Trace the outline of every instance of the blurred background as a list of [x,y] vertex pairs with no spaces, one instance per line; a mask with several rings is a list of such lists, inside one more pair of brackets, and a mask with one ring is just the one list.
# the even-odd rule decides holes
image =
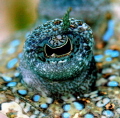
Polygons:
[[8,37],[12,34],[16,32],[14,31],[20,30],[24,30],[24,29],[29,27],[36,21],[37,15],[37,6],[39,1],[37,0],[18,0],[20,1],[14,0],[0,0],[0,42],[2,42],[7,39],[8,39]]
[[14,0],[0,0],[0,41],[1,43],[6,40],[8,40],[9,36],[17,31],[24,30],[28,29],[37,25],[45,22],[48,20],[54,19],[57,18],[61,18],[69,7],[72,7],[72,12],[70,13],[70,17],[73,17],[77,19],[81,19],[88,23],[92,28],[94,33],[94,36],[96,40],[101,40],[104,33],[107,29],[109,20],[114,18],[115,19],[120,20],[120,0],[96,0],[98,1],[92,0],[18,0],[20,1]]

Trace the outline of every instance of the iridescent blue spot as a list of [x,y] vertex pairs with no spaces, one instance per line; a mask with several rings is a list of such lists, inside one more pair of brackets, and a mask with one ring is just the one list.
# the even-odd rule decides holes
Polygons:
[[109,20],[108,23],[108,28],[104,35],[103,34],[103,39],[104,41],[108,41],[111,37],[112,35],[113,37],[114,31],[114,21],[113,20]]
[[113,87],[117,87],[119,85],[118,82],[115,81],[111,81],[107,83],[107,86]]
[[108,110],[104,110],[103,112],[103,116],[104,115],[108,117],[113,117],[114,115],[114,113],[112,111]]
[[10,47],[12,48],[9,48],[7,52],[8,54],[12,54],[15,53],[16,49],[14,47]]
[[17,85],[17,82],[10,82],[6,85],[9,87],[13,87]]
[[62,118],[70,118],[70,114],[66,112],[65,111],[62,115]]
[[111,57],[107,57],[106,60],[107,61],[109,62],[113,60],[112,59]]
[[40,100],[40,95],[34,95],[33,98],[34,101],[37,102]]
[[74,102],[73,104],[74,104],[77,110],[82,110],[84,107],[84,105],[78,102]]
[[101,62],[101,61],[103,57],[103,55],[95,55],[94,57],[96,62]]
[[27,90],[18,90],[18,93],[22,95],[26,95],[27,94]]
[[46,104],[41,104],[40,107],[44,109],[45,109],[49,106]]
[[7,68],[10,69],[14,67],[15,65],[16,63],[17,65],[18,60],[19,59],[15,58],[11,60],[7,63]]
[[4,81],[8,82],[13,80],[12,79],[12,78],[7,76],[3,76]]
[[88,113],[88,114],[85,115],[84,118],[94,118],[93,114]]
[[115,50],[113,50],[111,54],[112,57],[118,57],[120,55],[119,51]]
[[14,47],[19,45],[20,44],[20,40],[16,39],[17,40],[13,40],[10,44],[10,46]]
[[69,111],[71,107],[69,104],[67,104],[63,106],[64,111]]

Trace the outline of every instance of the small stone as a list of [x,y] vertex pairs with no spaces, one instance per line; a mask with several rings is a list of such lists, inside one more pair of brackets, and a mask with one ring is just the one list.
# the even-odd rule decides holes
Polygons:
[[120,108],[118,108],[116,109],[117,113],[119,113],[120,115]]
[[15,72],[14,75],[16,77],[17,77],[21,74],[19,72]]
[[36,115],[31,115],[30,118],[36,118],[38,116]]
[[62,115],[62,118],[70,118],[70,114],[66,112],[65,111]]
[[70,104],[67,104],[63,106],[64,111],[69,111],[71,108]]
[[108,55],[114,58],[114,57],[118,57],[120,55],[119,52],[120,51],[115,50],[107,49],[109,50],[105,50],[104,54],[105,52],[105,55]]
[[46,100],[47,103],[50,104],[53,102],[53,98],[48,97]]
[[109,118],[109,117],[113,117],[114,115],[114,113],[112,111],[108,110],[104,110],[103,113],[103,115],[107,116]]
[[84,107],[84,105],[78,102],[73,102],[74,105],[77,110],[82,110]]
[[86,118],[94,118],[94,115],[89,113],[90,114],[87,114],[83,117]]
[[13,78],[6,76],[1,77],[5,80],[4,81],[8,82],[13,80],[11,79]]
[[104,54],[107,55],[111,56],[111,53],[114,51],[110,49],[106,49],[108,50],[105,50]]
[[40,100],[40,95],[34,95],[33,98],[34,101],[37,102]]
[[12,47],[15,47],[19,45],[20,44],[20,40],[16,39],[14,40],[10,43],[11,48]]
[[46,104],[41,104],[40,107],[44,109],[45,109],[49,106]]
[[101,62],[103,58],[103,55],[95,55],[94,57],[96,62]]
[[18,56],[18,58],[22,58],[23,53],[19,53]]
[[6,85],[9,87],[13,87],[17,85],[17,82],[10,82]]
[[103,97],[104,96],[99,96],[91,99],[94,101],[98,101],[102,99]]
[[18,93],[22,95],[26,95],[27,94],[27,90],[18,90]]
[[11,60],[10,60],[7,65],[7,68],[10,69],[12,68],[17,64],[18,60],[19,59],[15,58]]
[[114,34],[114,26],[115,24],[113,20],[109,20],[108,23],[108,28],[104,35],[103,36],[103,40],[105,41],[109,41],[109,40]]
[[110,68],[105,68],[107,69],[103,69],[102,72],[104,74],[108,73],[112,73],[114,71]]
[[117,76],[116,75],[112,75],[107,79],[112,80],[113,80],[117,78]]
[[113,68],[118,70],[119,68],[120,70],[120,63],[116,63],[114,64],[114,63],[110,65],[113,67]]
[[107,57],[106,60],[108,62],[112,61],[112,58],[111,57]]
[[16,52],[16,49],[14,47],[10,47],[7,51],[8,54],[12,54]]
[[104,98],[104,99],[97,102],[96,105],[97,106],[99,107],[103,107],[110,102],[110,99],[108,98]]
[[118,82],[114,81],[111,81],[107,83],[107,86],[112,87],[117,87],[119,85]]
[[113,52],[111,54],[112,57],[118,57],[120,55],[119,51],[115,50],[113,50]]

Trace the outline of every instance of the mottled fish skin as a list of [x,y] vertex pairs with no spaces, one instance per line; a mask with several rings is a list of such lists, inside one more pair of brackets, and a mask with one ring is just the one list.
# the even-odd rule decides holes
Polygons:
[[83,93],[88,93],[94,88],[95,82],[97,78],[95,62],[93,56],[93,51],[94,40],[91,29],[87,24],[80,20],[77,20],[73,18],[69,19],[70,23],[67,32],[62,29],[63,24],[63,20],[59,19],[52,20],[47,22],[44,24],[39,26],[32,31],[28,36],[25,42],[23,54],[22,60],[21,58],[19,69],[22,75],[23,81],[29,86],[39,92],[39,94],[47,96],[57,96],[58,98],[62,95],[65,95],[69,93],[78,96],[83,96]]

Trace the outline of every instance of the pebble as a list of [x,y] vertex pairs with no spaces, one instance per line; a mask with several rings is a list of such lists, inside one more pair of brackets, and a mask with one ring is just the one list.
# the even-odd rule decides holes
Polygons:
[[41,104],[40,107],[44,109],[45,109],[49,106],[46,104]]
[[114,32],[114,21],[113,20],[109,20],[108,23],[108,28],[104,35],[103,36],[103,40],[106,41],[107,41],[113,36]]
[[93,100],[91,101],[98,101],[102,99],[103,97],[104,96],[99,96],[91,99]]
[[37,118],[37,115],[31,115],[30,118]]
[[108,73],[112,73],[114,71],[110,68],[106,68],[102,70],[103,75],[104,74]]
[[26,103],[25,107],[23,109],[25,113],[29,112],[30,110],[30,106],[31,108],[30,104],[28,104]]
[[114,63],[110,65],[113,67],[113,68],[118,70],[119,68],[120,70],[120,63],[114,64]]
[[69,111],[71,108],[70,104],[67,104],[63,106],[64,111]]
[[53,101],[53,99],[49,97],[47,97],[46,102],[46,103],[51,104]]
[[12,68],[17,64],[18,60],[19,59],[15,58],[11,60],[7,63],[7,68],[10,69]]
[[111,57],[107,57],[106,60],[108,62],[112,61],[112,58]]
[[18,93],[22,95],[26,95],[27,94],[27,90],[18,90]]
[[20,40],[16,39],[12,41],[11,41],[10,45],[11,47],[15,47],[19,45],[20,44]]
[[23,53],[19,53],[18,56],[18,58],[22,58]]
[[118,57],[119,55],[119,51],[115,50],[107,49],[109,50],[105,50],[104,54],[107,55],[108,55],[114,58],[114,57]]
[[109,55],[110,56],[113,50],[109,49],[105,50],[104,54],[107,55]]
[[40,100],[40,95],[34,95],[33,98],[34,101],[37,102]]
[[7,51],[8,54],[12,54],[16,52],[16,48],[12,47],[10,47]]
[[118,82],[114,81],[111,81],[107,83],[107,86],[112,87],[117,87],[119,85]]
[[15,72],[14,75],[16,77],[17,77],[21,74],[19,72]]
[[116,109],[117,113],[119,113],[120,115],[120,108],[118,108]]
[[84,105],[78,102],[73,102],[74,105],[77,110],[82,110],[84,107]]
[[9,87],[13,87],[17,85],[17,82],[10,82],[6,85]]
[[101,62],[102,58],[103,60],[103,55],[95,55],[94,57],[96,62]]
[[104,110],[103,113],[103,115],[107,116],[109,118],[109,117],[113,117],[114,115],[114,113],[112,111],[108,110]]
[[96,106],[101,107],[103,107],[110,102],[110,99],[109,98],[105,98],[101,100],[96,103]]
[[84,118],[94,118],[94,115],[89,113],[85,115]]
[[5,80],[4,81],[8,82],[13,80],[11,79],[13,78],[6,76],[1,77]]
[[70,118],[70,114],[66,112],[65,111],[62,115],[62,118]]
[[112,75],[107,79],[112,80],[116,79],[117,76],[116,75]]
[[111,56],[114,57],[119,57],[119,51],[115,50],[113,50]]

